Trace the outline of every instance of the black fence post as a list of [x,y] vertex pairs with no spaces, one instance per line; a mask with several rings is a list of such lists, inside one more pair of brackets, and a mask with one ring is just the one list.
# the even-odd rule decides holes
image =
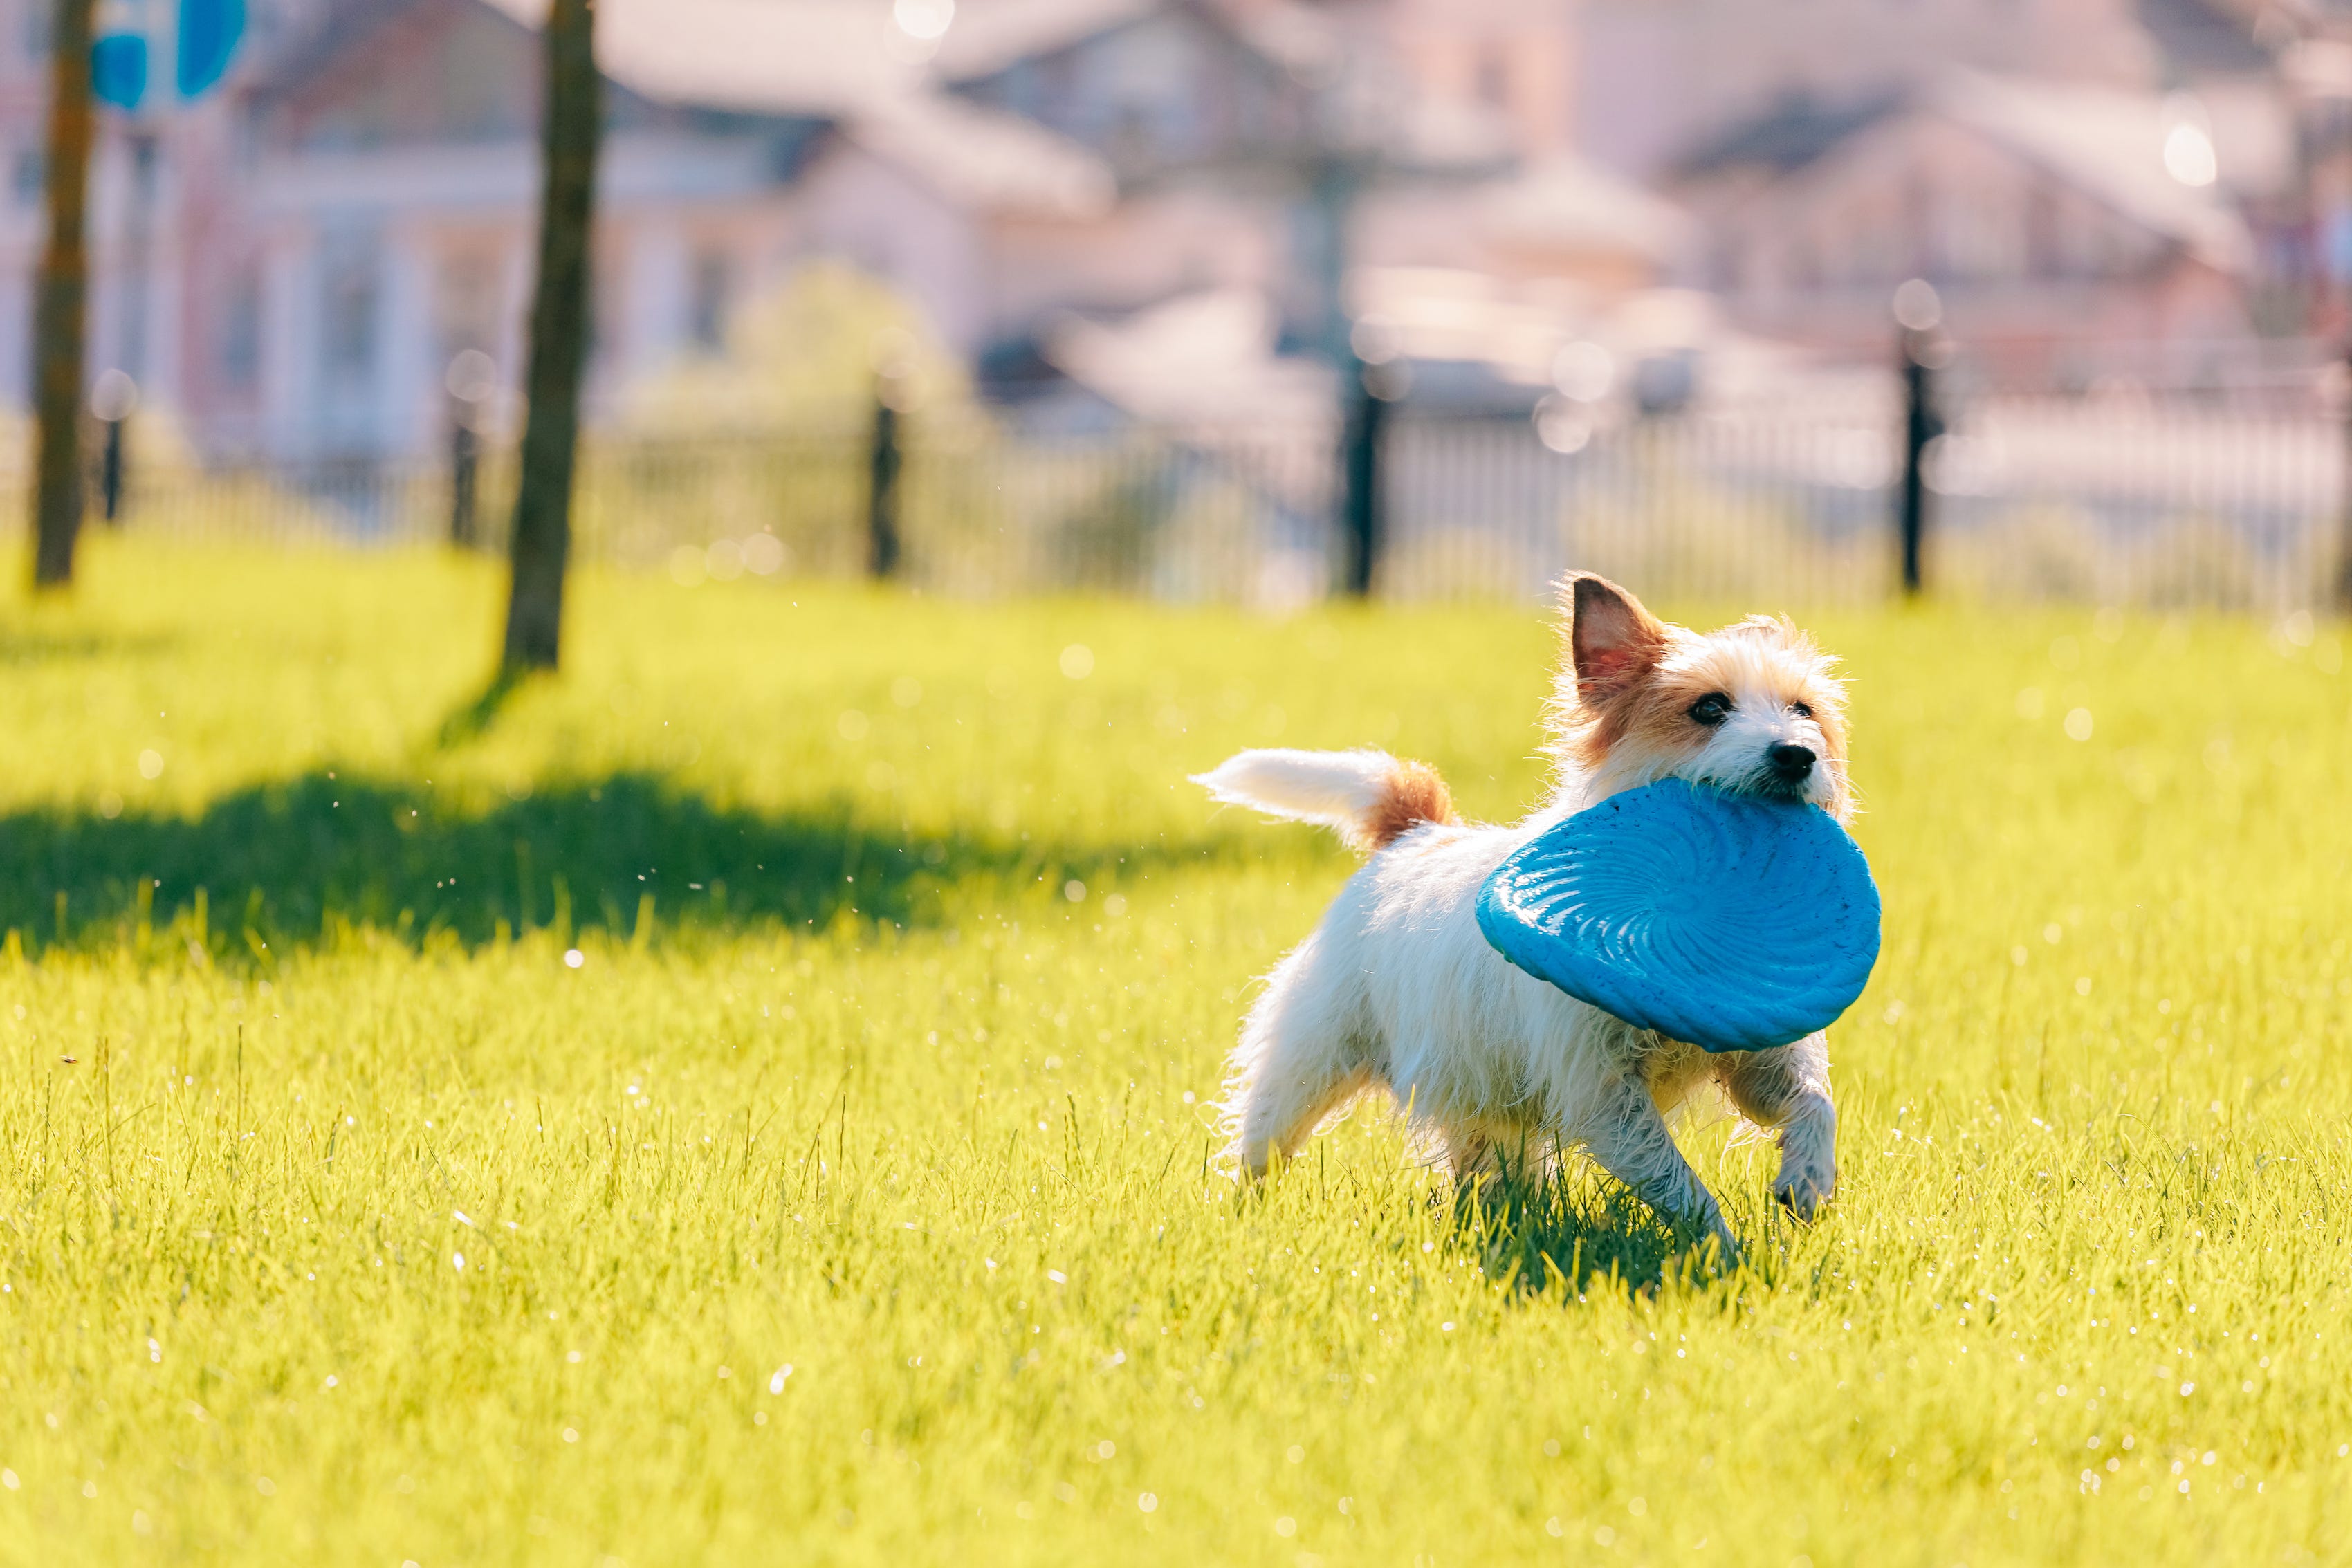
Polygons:
[[1340,528],[1346,551],[1344,586],[1349,596],[1362,599],[1371,595],[1384,538],[1382,462],[1387,399],[1382,395],[1388,366],[1353,363],[1342,435]]
[[473,410],[461,401],[454,413],[450,431],[451,498],[449,541],[456,549],[472,550],[479,546],[478,503],[480,438],[469,417]]
[[1902,588],[1906,597],[1916,597],[1923,590],[1923,543],[1929,522],[1924,462],[1927,446],[1945,430],[1935,406],[1934,370],[1945,358],[1935,334],[1941,319],[1940,303],[1932,287],[1921,279],[1910,279],[1895,291],[1894,308],[1900,330],[1900,356],[1905,398],[1902,468],[1896,497],[1896,519],[1901,549]]
[[122,516],[122,499],[125,473],[124,432],[127,419],[119,417],[102,420],[104,434],[101,452],[100,483],[103,518],[110,526],[120,527]]
[[449,543],[456,549],[471,550],[482,544],[479,518],[479,476],[484,433],[491,419],[492,401],[498,388],[497,365],[484,350],[468,347],[454,354],[446,369],[444,381],[448,398],[450,479]]
[[900,528],[901,474],[903,464],[894,378],[885,376],[877,388],[872,432],[867,515],[870,575],[879,581],[894,578],[899,570],[902,551]]
[[110,526],[120,527],[123,518],[127,466],[126,441],[128,422],[139,404],[139,389],[134,380],[121,369],[110,369],[96,379],[89,398],[90,412],[102,430],[98,477],[102,519]]

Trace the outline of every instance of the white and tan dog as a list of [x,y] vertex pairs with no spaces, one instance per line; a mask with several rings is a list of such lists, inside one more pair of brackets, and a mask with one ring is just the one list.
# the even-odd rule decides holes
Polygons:
[[1578,1146],[1664,1218],[1701,1227],[1735,1252],[1718,1205],[1676,1147],[1666,1118],[1711,1079],[1747,1119],[1776,1133],[1781,1157],[1774,1194],[1807,1218],[1835,1188],[1835,1116],[1822,1033],[1777,1050],[1720,1055],[1633,1027],[1514,967],[1486,942],[1474,915],[1482,883],[1506,857],[1568,815],[1621,790],[1671,777],[1812,801],[1844,821],[1850,814],[1842,689],[1828,658],[1785,621],[1758,617],[1706,636],[1658,622],[1629,592],[1596,576],[1576,574],[1561,585],[1568,621],[1547,749],[1559,766],[1550,800],[1516,825],[1461,824],[1435,772],[1380,752],[1244,751],[1198,779],[1217,800],[1331,827],[1370,854],[1314,932],[1275,968],[1233,1054],[1223,1106],[1234,1159],[1255,1179],[1362,1092],[1384,1089],[1444,1154],[1457,1179],[1487,1180],[1523,1161],[1539,1168]]

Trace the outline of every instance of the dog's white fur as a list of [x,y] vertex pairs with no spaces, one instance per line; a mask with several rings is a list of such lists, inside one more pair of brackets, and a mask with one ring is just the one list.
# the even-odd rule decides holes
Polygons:
[[1285,748],[1268,748],[1241,752],[1213,771],[1194,777],[1218,801],[1255,807],[1283,818],[1330,826],[1353,842],[1365,837],[1364,824],[1380,803],[1401,764],[1388,753],[1370,747],[1343,752],[1311,752]]
[[[1780,1050],[1716,1056],[1626,1023],[1513,967],[1486,942],[1474,916],[1478,889],[1501,860],[1569,814],[1617,791],[1671,776],[1798,796],[1848,816],[1841,690],[1825,658],[1783,622],[1755,620],[1705,637],[1655,622],[1627,592],[1595,577],[1575,576],[1561,586],[1570,624],[1549,749],[1560,764],[1549,800],[1516,825],[1457,825],[1434,775],[1379,752],[1245,751],[1198,779],[1217,800],[1335,828],[1374,850],[1311,935],[1277,965],[1242,1030],[1223,1102],[1234,1159],[1255,1179],[1363,1092],[1385,1089],[1462,1180],[1491,1180],[1506,1169],[1539,1169],[1580,1147],[1664,1218],[1702,1228],[1730,1258],[1737,1250],[1718,1205],[1675,1145],[1667,1117],[1712,1080],[1748,1120],[1776,1134],[1781,1155],[1774,1193],[1801,1217],[1833,1193],[1835,1122],[1824,1037],[1818,1033]],[[1820,759],[1801,780],[1773,768],[1769,747],[1801,745]],[[1691,716],[1693,699],[1707,693],[1729,698],[1729,714],[1712,727]]]

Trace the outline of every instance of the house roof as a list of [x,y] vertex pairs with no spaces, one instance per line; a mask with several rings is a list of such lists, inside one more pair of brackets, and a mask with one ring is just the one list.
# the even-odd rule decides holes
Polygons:
[[[761,117],[829,121],[846,140],[900,167],[954,202],[990,210],[1056,216],[1082,216],[1108,206],[1114,193],[1109,168],[1092,152],[1026,120],[949,98],[934,89],[935,74],[891,25],[888,11],[866,0],[598,0],[596,51],[601,70],[618,88],[651,103]],[[1111,0],[966,0],[955,26],[972,21],[988,48],[1083,24],[1082,4],[1098,15]],[[549,0],[480,0],[489,8],[529,28],[543,24]],[[330,28],[320,38],[348,44],[359,33]]]
[[937,93],[905,95],[860,111],[843,121],[843,133],[872,153],[916,172],[941,194],[968,206],[1024,215],[1076,219],[1099,214],[1115,204],[1117,184],[1108,165],[1090,151],[1024,119]]
[[2226,14],[2206,0],[2137,0],[2136,8],[2140,25],[2154,41],[2163,60],[2174,69],[2193,75],[2266,73],[2273,67],[2272,56],[2255,41],[2252,26],[2246,19]]
[[1955,71],[1925,87],[1833,109],[1794,101],[1735,130],[1681,165],[1685,180],[1759,169],[1777,178],[1795,174],[1865,133],[1902,117],[1926,115],[1960,125],[2037,165],[2052,176],[2222,270],[2241,270],[2249,263],[2252,240],[2220,183],[2190,186],[2166,167],[2165,147],[2178,114],[2162,95],[2099,87],[2062,84]]
[[1564,154],[1486,187],[1478,198],[1485,226],[1496,239],[1545,250],[1629,252],[1660,264],[1672,261],[1688,238],[1689,221],[1676,206],[1581,158]]
[[[960,0],[946,34],[929,50],[896,29],[890,6],[869,0],[598,0],[598,56],[610,78],[651,99],[751,113],[836,114],[939,82],[971,80],[1167,6],[1171,0]],[[527,26],[541,25],[549,0],[483,0]]]
[[1713,140],[1703,143],[1680,162],[1675,172],[1682,178],[1697,179],[1752,167],[1779,176],[1796,172],[1844,143],[1850,137],[1902,111],[1911,100],[1907,91],[1889,91],[1844,104],[1826,104],[1801,94],[1785,98],[1765,113],[1735,125]]
[[1320,361],[1276,353],[1278,313],[1265,297],[1247,289],[1215,289],[1178,297],[1110,323],[1067,316],[1049,329],[1043,345],[1046,360],[1077,383],[1136,417],[1183,427],[1308,428],[1330,422],[1335,405],[1332,371]]
[[2120,214],[2178,243],[2199,258],[2225,270],[2241,270],[2251,261],[2251,240],[2243,221],[2224,197],[2219,182],[2192,186],[2175,177],[2166,167],[2165,147],[2175,120],[2165,100],[2154,95],[2101,88],[2031,83],[1971,74],[1954,74],[1937,86],[1932,97],[1937,110],[2002,143]]
[[[599,0],[596,24],[598,61],[609,79],[655,102],[754,114],[836,116],[919,88],[924,76],[919,62],[889,48],[889,12],[865,0]],[[526,26],[540,27],[548,11],[548,0],[482,0]]]
[[1167,0],[959,0],[953,19],[930,65],[940,78],[961,83],[993,74],[1026,57],[1048,52],[1162,9]]

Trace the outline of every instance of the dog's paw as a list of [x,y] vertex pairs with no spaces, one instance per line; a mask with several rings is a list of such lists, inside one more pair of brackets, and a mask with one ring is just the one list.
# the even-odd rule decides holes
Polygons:
[[1773,1185],[1773,1195],[1776,1200],[1796,1218],[1805,1221],[1812,1219],[1820,1207],[1830,1201],[1834,1192],[1836,1180],[1834,1172],[1823,1173],[1796,1172],[1783,1174]]

